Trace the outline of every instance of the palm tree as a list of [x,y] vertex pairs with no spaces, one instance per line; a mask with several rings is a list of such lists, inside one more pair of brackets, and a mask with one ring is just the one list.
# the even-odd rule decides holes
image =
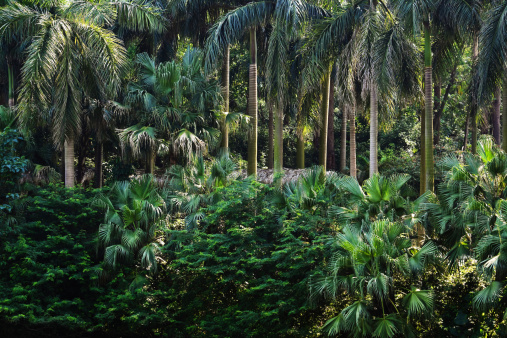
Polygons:
[[435,197],[423,205],[423,211],[427,212],[429,230],[439,234],[440,245],[447,250],[446,260],[451,268],[457,268],[459,263],[471,258],[475,258],[478,270],[485,276],[488,285],[475,295],[473,303],[476,308],[483,311],[498,306],[498,298],[505,295],[505,291],[501,287],[507,278],[507,273],[505,257],[501,254],[505,248],[507,218],[505,213],[507,206],[506,196],[507,181],[504,176],[507,171],[507,157],[504,151],[496,147],[493,139],[489,138],[478,142],[477,155],[465,154],[463,160],[451,155],[443,159],[440,165],[446,173],[446,179],[439,186]]
[[59,147],[64,146],[65,183],[68,188],[74,186],[74,144],[81,127],[81,106],[84,96],[109,97],[117,93],[126,62],[126,51],[121,42],[108,28],[116,21],[123,27],[142,30],[155,28],[162,29],[162,23],[157,12],[143,2],[123,0],[98,4],[86,1],[78,1],[70,3],[63,1],[51,2],[51,7],[28,7],[14,2],[0,10],[0,37],[8,41],[14,36],[23,36],[29,46],[22,72],[22,81],[19,93],[19,108],[22,123],[27,123],[42,111],[51,121],[54,144]]
[[120,131],[121,138],[124,145],[130,144],[134,155],[139,157],[143,155],[147,160],[147,172],[153,173],[156,153],[170,146],[169,151],[175,158],[181,151],[189,159],[194,152],[201,152],[206,144],[213,147],[219,131],[211,127],[215,122],[215,117],[211,110],[220,104],[220,89],[216,81],[207,79],[204,75],[201,67],[202,59],[200,50],[188,48],[181,62],[171,61],[156,64],[155,60],[146,53],[137,54],[137,58],[139,81],[130,83],[126,100],[127,104],[138,112],[136,124]]
[[486,13],[484,23],[479,34],[479,50],[477,72],[477,96],[478,104],[482,106],[489,104],[491,98],[497,89],[503,85],[503,90],[502,99],[503,105],[502,132],[502,148],[507,152],[507,103],[507,86],[505,62],[507,55],[507,47],[505,43],[507,31],[507,21],[505,20],[507,11],[507,2],[500,1],[493,4],[490,10]]
[[98,195],[92,204],[105,211],[104,223],[100,225],[98,235],[99,247],[104,250],[104,259],[103,264],[105,268],[104,273],[108,274],[125,264],[135,266],[139,269],[138,273],[141,278],[148,272],[152,274],[157,272],[160,240],[161,231],[164,227],[165,222],[164,218],[165,202],[158,192],[153,177],[148,174],[131,182],[115,182],[108,195]]
[[[237,0],[224,2],[219,0],[172,0],[167,3],[167,8],[173,21],[179,22],[192,20],[192,30],[186,33],[191,36],[195,40],[199,40],[204,39],[211,24],[216,21],[223,12],[245,4],[249,1]],[[229,146],[229,130],[227,117],[229,112],[230,91],[229,87],[230,83],[230,44],[224,47],[221,76],[223,103],[223,115],[221,123],[221,128],[222,136],[221,147],[228,152]],[[197,21],[198,28],[195,26]]]
[[[409,76],[417,70],[417,64],[413,61],[416,54],[416,47],[406,39],[404,32],[383,1],[367,1],[357,0],[341,9],[331,18],[323,20],[321,24],[316,25],[314,34],[310,43],[309,53],[314,60],[309,63],[311,69],[317,69],[315,63],[325,64],[333,57],[338,57],[340,63],[349,66],[341,68],[338,75],[340,90],[345,99],[350,102],[356,102],[356,82],[360,81],[362,85],[363,97],[369,96],[370,108],[370,178],[378,171],[378,118],[379,98],[384,104],[384,108],[393,107],[393,101],[387,98],[410,94],[418,91],[417,82]],[[316,76],[309,71],[309,77]],[[355,104],[348,103],[355,108]],[[377,8],[378,3],[382,5]],[[351,132],[356,130],[351,128]]]
[[225,47],[240,40],[246,31],[250,31],[250,50],[251,62],[249,70],[249,95],[248,108],[250,119],[250,125],[248,143],[248,175],[255,175],[257,168],[257,109],[258,105],[257,98],[257,52],[256,29],[261,24],[271,20],[272,30],[268,43],[267,60],[266,70],[268,91],[274,100],[274,155],[274,172],[281,172],[283,165],[283,110],[286,104],[287,78],[287,59],[289,47],[289,43],[297,37],[297,33],[302,27],[307,17],[311,15],[322,15],[322,11],[300,0],[289,0],[272,2],[263,1],[250,3],[229,12],[217,22],[211,30],[206,46],[206,64],[209,69],[218,58],[222,57]]
[[[419,290],[415,276],[422,274],[425,267],[438,252],[436,245],[429,241],[419,250],[412,249],[408,236],[410,229],[401,224],[387,220],[376,220],[368,224],[363,231],[347,224],[331,242],[332,254],[325,276],[318,276],[311,286],[313,294],[323,294],[332,299],[343,297],[343,293],[352,298],[353,303],[340,311],[337,316],[328,320],[324,326],[324,330],[331,335],[346,333],[352,336],[372,336],[376,337],[413,336],[414,332],[409,322],[415,317],[423,317],[432,315],[434,295],[431,290]],[[411,278],[412,286],[406,288],[405,295],[401,300],[395,298],[394,278],[396,274]]]
[[182,213],[185,217],[185,224],[188,229],[195,229],[198,225],[198,221],[202,219],[204,215],[202,208],[216,202],[220,195],[217,193],[217,189],[227,186],[233,182],[235,178],[234,174],[238,168],[234,163],[225,153],[215,159],[208,168],[202,156],[197,156],[191,159],[190,163],[185,166],[174,165],[167,172],[168,179],[166,199],[172,212],[177,212]]

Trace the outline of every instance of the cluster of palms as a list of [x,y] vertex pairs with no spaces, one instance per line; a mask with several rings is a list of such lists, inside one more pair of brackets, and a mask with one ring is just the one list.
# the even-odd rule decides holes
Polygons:
[[[74,146],[85,124],[83,112],[90,111],[88,124],[95,133],[98,187],[101,183],[102,146],[112,114],[125,108],[137,113],[120,134],[122,148],[132,155],[146,159],[148,173],[152,172],[156,153],[194,153],[206,144],[212,146],[218,135],[216,126],[221,125],[221,148],[229,149],[229,125],[233,119],[229,111],[230,48],[248,38],[250,54],[248,93],[248,174],[255,174],[257,169],[258,95],[259,73],[263,76],[266,99],[274,113],[270,117],[270,150],[268,156],[276,172],[283,171],[283,147],[284,117],[291,106],[296,107],[297,165],[304,166],[305,125],[313,117],[318,138],[319,162],[325,169],[335,151],[329,148],[336,96],[343,115],[342,170],[345,165],[346,125],[350,120],[350,176],[357,176],[355,140],[355,117],[358,112],[369,114],[370,128],[369,177],[378,172],[378,140],[379,121],[390,121],[397,106],[421,100],[424,87],[424,108],[421,112],[421,192],[434,189],[433,146],[438,140],[441,115],[448,93],[441,97],[442,78],[449,77],[449,85],[454,81],[455,72],[449,72],[458,61],[460,48],[471,46],[473,67],[470,90],[469,115],[472,127],[472,152],[476,152],[478,110],[488,107],[497,98],[494,132],[499,143],[499,91],[504,81],[505,31],[504,13],[507,9],[506,1],[438,0],[400,0],[308,1],[298,0],[260,1],[172,0],[162,5],[140,0],[102,1],[8,1],[0,12],[0,34],[7,63],[9,104],[19,112],[19,122],[28,133],[41,124],[50,127],[55,148],[64,150],[66,186],[74,185]],[[189,36],[196,46],[203,45],[203,57],[190,49],[179,66],[174,61],[160,62],[145,53],[137,56],[137,66],[132,64],[120,36],[129,41],[141,36],[149,51],[163,59],[169,54],[173,56],[180,37]],[[220,69],[221,88],[210,79]],[[262,34],[262,56],[258,58],[258,34]],[[127,74],[131,66],[140,68],[133,78]],[[213,110],[224,112],[216,115],[209,113]],[[14,60],[20,65],[17,75]],[[16,78],[21,80],[17,89]]]

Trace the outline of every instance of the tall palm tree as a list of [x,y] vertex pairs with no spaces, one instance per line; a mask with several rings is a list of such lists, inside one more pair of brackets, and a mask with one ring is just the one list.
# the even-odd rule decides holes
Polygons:
[[27,123],[30,119],[40,115],[41,111],[51,122],[55,146],[64,147],[65,177],[65,186],[70,187],[74,186],[74,144],[81,127],[81,105],[84,97],[110,97],[118,90],[126,62],[126,51],[121,41],[108,29],[115,21],[127,28],[142,30],[155,27],[162,30],[162,24],[157,13],[143,1],[123,1],[97,3],[86,1],[78,1],[70,3],[63,1],[50,2],[51,7],[28,7],[14,2],[0,10],[0,38],[9,40],[13,36],[22,36],[28,45],[26,59],[23,66],[18,108],[21,114],[21,122]]
[[283,110],[285,106],[287,97],[286,93],[287,87],[287,59],[289,47],[289,43],[297,37],[297,33],[302,27],[308,16],[313,15],[323,15],[321,10],[301,0],[280,0],[275,2],[263,1],[250,3],[244,6],[231,11],[215,24],[211,30],[206,46],[206,63],[209,67],[214,64],[216,59],[221,58],[225,47],[238,41],[246,31],[250,31],[250,46],[251,62],[249,72],[249,94],[248,109],[250,117],[250,127],[248,143],[249,152],[248,159],[248,175],[256,175],[257,165],[257,75],[257,54],[256,29],[260,24],[271,21],[272,29],[268,44],[266,71],[268,92],[274,100],[274,155],[274,172],[281,172],[283,165]]
[[[433,122],[434,118],[433,105],[433,82],[432,39],[438,32],[450,33],[444,31],[449,27],[455,32],[471,34],[476,37],[480,20],[478,12],[480,1],[468,0],[391,0],[391,4],[396,11],[405,28],[413,32],[414,37],[422,38],[424,42],[424,100],[425,104],[424,115],[424,129],[420,138],[425,141],[421,144],[425,167],[423,168],[426,185],[425,190],[434,191],[434,167]],[[476,103],[472,100],[472,115],[476,114]],[[455,41],[451,40],[445,48],[452,48]],[[477,50],[474,46],[474,59],[477,55]],[[476,46],[476,38],[473,45]]]
[[[340,63],[349,66],[340,68],[338,85],[342,87],[343,96],[350,102],[355,102],[356,84],[357,80],[362,83],[362,97],[369,97],[370,107],[370,177],[378,171],[378,117],[379,99],[387,110],[393,106],[393,101],[387,98],[391,97],[396,98],[401,95],[408,95],[418,91],[417,83],[411,76],[417,69],[417,64],[413,62],[417,51],[415,45],[406,39],[404,31],[393,16],[383,1],[372,1],[357,0],[352,3],[340,9],[331,18],[323,20],[321,24],[317,25],[309,49],[315,63],[320,61],[329,62],[331,54],[338,58]],[[314,64],[311,68],[318,69]]]
[[502,101],[503,105],[502,132],[502,149],[507,152],[507,103],[507,86],[505,60],[507,56],[507,46],[505,42],[507,38],[507,1],[500,1],[494,3],[486,13],[484,22],[481,30],[479,34],[479,51],[477,71],[478,82],[477,89],[477,94],[478,104],[482,106],[489,104],[491,98],[497,89],[503,86]]

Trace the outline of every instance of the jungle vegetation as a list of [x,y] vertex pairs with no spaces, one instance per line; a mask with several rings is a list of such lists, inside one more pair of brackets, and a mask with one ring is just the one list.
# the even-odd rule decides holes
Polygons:
[[507,335],[507,170],[507,0],[0,0],[0,335],[7,337],[91,336],[234,337],[499,337]]

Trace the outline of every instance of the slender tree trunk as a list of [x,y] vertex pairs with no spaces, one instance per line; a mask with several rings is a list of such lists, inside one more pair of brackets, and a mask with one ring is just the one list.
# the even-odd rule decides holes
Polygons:
[[225,51],[222,73],[222,94],[224,101],[224,114],[222,122],[222,139],[221,146],[223,150],[227,153],[229,152],[229,131],[228,126],[226,122],[226,117],[229,112],[229,98],[230,76],[230,47],[228,44]]
[[268,130],[268,154],[267,163],[268,169],[273,169],[274,167],[274,124],[273,105],[271,101],[268,104],[269,113]]
[[500,146],[501,145],[500,126],[500,107],[501,103],[500,101],[501,91],[499,86],[495,91],[494,98],[492,104],[492,133],[495,140],[495,143]]
[[257,176],[257,114],[258,110],[257,87],[257,52],[256,29],[255,27],[250,29],[250,55],[249,78],[248,112],[250,117],[250,124],[248,134],[248,159],[247,174]]
[[65,174],[65,186],[68,188],[74,187],[75,182],[74,159],[74,145],[75,141],[74,139],[74,135],[69,136],[64,143],[64,152]]
[[421,109],[421,118],[420,122],[421,122],[420,151],[420,195],[424,194],[426,190],[426,180],[425,149],[426,144],[425,139],[425,125],[426,121],[425,116],[425,109]]
[[283,109],[284,105],[279,101],[275,110],[274,123],[274,173],[281,173],[283,170]]
[[426,190],[434,191],[434,173],[433,126],[433,114],[432,83],[432,75],[431,52],[431,35],[429,23],[425,23],[424,31],[425,35],[425,155],[426,177]]
[[9,57],[7,61],[8,73],[8,106],[12,108],[15,104],[15,91],[14,72],[14,68],[10,59]]
[[343,174],[344,172],[346,167],[347,151],[347,120],[348,116],[347,112],[347,108],[344,107],[342,114],[341,132],[340,155],[340,170]]
[[103,162],[103,144],[104,143],[97,141],[96,145],[95,156],[95,167],[94,188],[102,188],[103,184],[103,172],[102,168]]
[[[477,124],[477,118],[478,108],[476,100],[472,99],[471,111],[472,133],[472,153],[475,154],[477,153],[478,129]],[[476,67],[477,60],[478,54],[478,34],[474,34],[473,41],[473,45],[472,62],[474,67]]]
[[378,172],[378,106],[377,89],[373,79],[371,82],[370,95],[370,156],[369,177],[371,177]]
[[357,178],[357,166],[356,161],[357,163],[356,152],[356,130],[355,119],[356,107],[356,103],[354,102],[348,115],[349,115],[350,133],[350,176],[356,178]]
[[304,132],[304,128],[303,113],[301,109],[299,109],[298,112],[296,124],[297,124],[296,129],[297,127],[296,134],[297,140],[296,149],[297,153],[296,154],[296,164],[298,169],[304,169],[305,167],[305,151]]
[[335,148],[334,143],[335,145],[334,130],[334,106],[335,102],[334,98],[335,78],[335,72],[332,72],[331,75],[330,85],[329,102],[328,116],[327,147],[327,170],[336,170],[336,163]]
[[149,149],[146,155],[146,166],[145,173],[148,174],[154,174],[155,166],[156,153],[154,149]]
[[329,104],[330,84],[331,70],[330,68],[325,75],[323,81],[322,85],[322,89],[321,116],[320,115],[321,125],[320,133],[319,152],[319,165],[323,166],[324,172],[326,171],[327,159],[328,126]]
[[503,83],[502,100],[503,107],[502,116],[502,148],[506,153],[507,151],[507,75],[504,79]]

